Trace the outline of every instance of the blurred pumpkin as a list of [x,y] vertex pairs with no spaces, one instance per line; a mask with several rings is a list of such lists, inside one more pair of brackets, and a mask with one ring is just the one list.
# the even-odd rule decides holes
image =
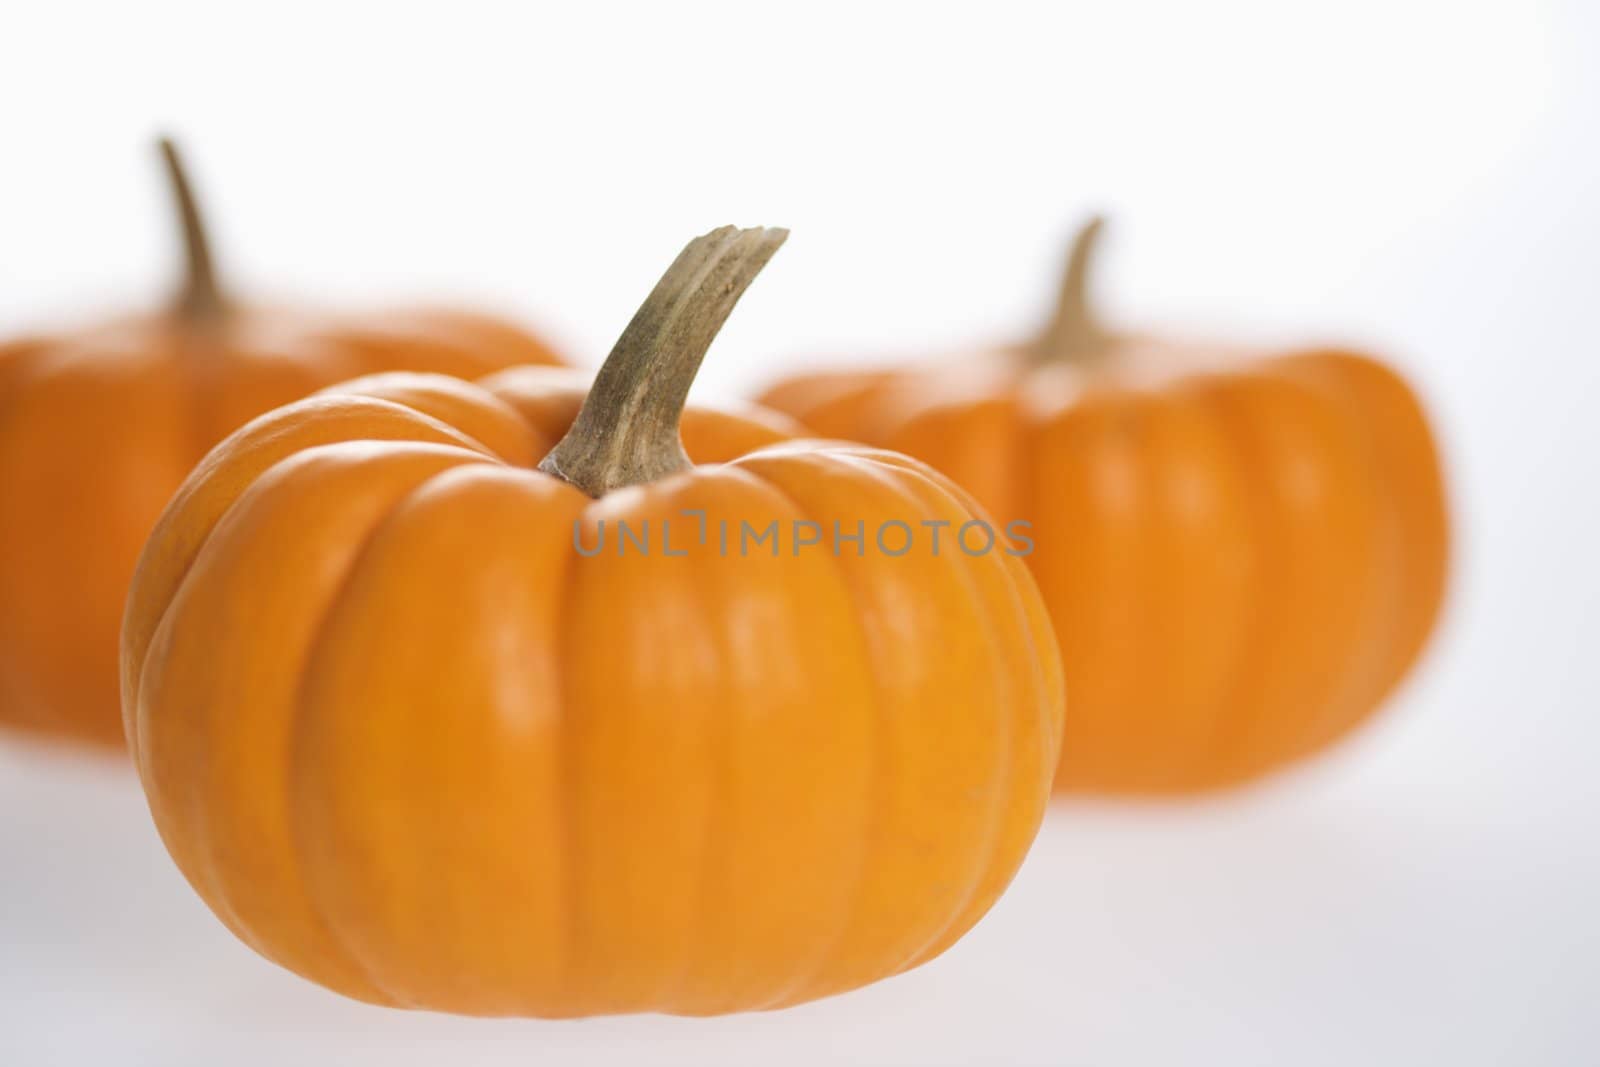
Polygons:
[[191,476],[155,529],[131,589],[122,657],[128,740],[158,827],[178,865],[220,918],[260,953],[328,988],[374,1003],[475,1014],[565,1016],[636,1011],[706,1014],[795,1004],[895,974],[939,954],[984,914],[1016,870],[1040,822],[1056,760],[1062,713],[1059,661],[1037,589],[1018,558],[915,550],[903,555],[720,549],[722,525],[973,519],[962,492],[915,460],[858,446],[786,441],[798,427],[773,413],[682,409],[693,374],[731,307],[783,239],[785,231],[725,228],[690,242],[630,323],[587,394],[570,372],[519,367],[474,383],[423,374],[369,377],[263,416],[220,445]]
[[1445,495],[1435,442],[1420,403],[1398,373],[1360,352],[1324,348],[1272,353],[1108,331],[1092,313],[1085,293],[1100,220],[1093,220],[1072,244],[1056,314],[1038,339],[940,364],[876,372],[811,373],[778,384],[761,398],[821,434],[867,442],[922,458],[970,490],[996,518],[1032,522],[1030,563],[1056,626],[1071,703],[1057,788],[1130,793],[1184,792],[1241,783],[1324,748],[1370,717],[1415,662],[1435,622],[1445,587],[1449,539]]
[[123,744],[117,692],[118,633],[126,588],[140,549],[168,499],[208,448],[255,416],[342,379],[389,368],[473,375],[515,364],[556,362],[550,348],[513,326],[490,317],[458,310],[420,310],[361,318],[338,318],[292,309],[238,304],[219,287],[198,210],[174,147],[160,144],[182,224],[189,273],[174,300],[158,312],[121,317],[65,335],[19,342],[0,357],[0,724],[119,747]]

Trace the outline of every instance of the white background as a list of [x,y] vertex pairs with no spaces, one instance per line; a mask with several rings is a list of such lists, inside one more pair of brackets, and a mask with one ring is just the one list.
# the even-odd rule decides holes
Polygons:
[[169,864],[126,769],[0,741],[0,1065],[501,1064],[1591,1064],[1600,1038],[1600,786],[1597,392],[1600,388],[1600,17],[1581,2],[1124,2],[1031,9],[1006,5],[564,5],[485,11],[472,4],[8,4],[0,24],[0,330],[8,333],[158,297],[175,257],[148,138],[169,129],[187,144],[237,287],[344,305],[420,295],[470,296],[539,324],[583,361],[596,361],[685,238],[721,223],[789,225],[795,233],[713,348],[701,389],[727,396],[799,363],[938,349],[1027,330],[1042,315],[1064,234],[1087,208],[1114,216],[1099,292],[1120,321],[1211,325],[1251,336],[1352,339],[1391,354],[1426,392],[1448,446],[1460,535],[1448,617],[1426,664],[1380,723],[1330,758],[1263,787],[1192,806],[1057,804],[1013,889],[965,941],[920,972],[789,1012],[701,1021],[643,1017],[565,1023],[485,1022],[374,1009],[343,1001],[260,961],[217,924]]

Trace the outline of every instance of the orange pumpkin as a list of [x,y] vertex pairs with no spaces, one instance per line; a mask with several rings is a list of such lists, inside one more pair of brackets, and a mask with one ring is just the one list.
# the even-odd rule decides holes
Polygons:
[[173,148],[162,143],[188,251],[188,280],[172,304],[159,312],[122,317],[63,336],[20,342],[0,356],[0,724],[122,747],[116,661],[122,604],[139,550],[172,493],[208,449],[254,416],[345,378],[387,368],[478,374],[513,364],[555,362],[549,348],[511,325],[478,314],[445,310],[351,319],[235,303],[218,288],[198,212]]
[[1016,870],[1041,820],[1059,747],[1063,696],[1053,635],[1026,566],[1005,553],[864,552],[790,548],[721,549],[719,528],[975,520],[960,490],[915,460],[858,446],[786,441],[796,426],[773,414],[681,408],[695,370],[726,314],[785,234],[724,228],[690,243],[625,331],[586,397],[570,372],[517,368],[474,383],[423,374],[361,380],[261,417],[218,447],[186,482],[152,535],[130,592],[122,656],[128,739],[159,830],[183,872],[224,923],[265,956],[333,990],[381,1004],[468,1013],[562,1016],[638,1011],[704,1014],[790,1005],[892,975],[937,955],[983,915]]
[[1092,316],[1084,293],[1098,220],[1074,242],[1056,314],[1039,339],[959,359],[949,366],[805,375],[775,386],[762,399],[819,433],[869,442],[922,458],[970,490],[997,518],[1031,521],[1035,549],[1028,559],[1056,625],[1072,704],[1058,780],[1059,789],[1146,793],[1200,790],[1249,780],[1328,746],[1371,715],[1419,656],[1440,608],[1447,571],[1448,526],[1439,459],[1423,409],[1398,373],[1371,358],[1336,348],[1267,353],[1109,332]]

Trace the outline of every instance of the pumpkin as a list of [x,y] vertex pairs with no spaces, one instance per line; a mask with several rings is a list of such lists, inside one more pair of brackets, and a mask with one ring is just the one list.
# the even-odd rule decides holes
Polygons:
[[449,309],[353,318],[236,303],[219,286],[195,201],[174,147],[163,142],[163,155],[176,200],[188,259],[188,278],[170,305],[153,313],[118,317],[68,334],[16,342],[0,355],[0,724],[121,748],[117,672],[118,637],[123,601],[139,551],[168,499],[211,446],[255,416],[343,379],[388,368],[479,374],[513,364],[552,362],[555,358],[542,343],[498,319]]
[[1032,522],[1028,560],[1055,623],[1072,701],[1058,782],[1060,790],[1140,794],[1182,793],[1244,783],[1327,747],[1371,716],[1418,658],[1438,614],[1446,580],[1449,528],[1440,463],[1427,419],[1414,393],[1394,370],[1362,353],[1329,347],[1275,352],[1115,332],[1100,323],[1086,297],[1098,220],[1074,241],[1055,314],[1039,338],[931,366],[802,375],[774,386],[761,399],[823,434],[858,440],[916,455],[959,482],[998,518]]
[[[682,408],[691,380],[717,329],[785,232],[724,228],[689,243],[632,320],[587,393],[569,371],[520,367],[473,382],[432,375],[388,375],[356,381],[261,417],[220,445],[192,475],[155,528],[130,590],[121,658],[128,741],[160,833],[184,874],[221,919],[260,953],[328,988],[378,1004],[484,1015],[570,1016],[638,1011],[708,1014],[788,1005],[859,986],[932,959],[980,918],[1013,875],[1040,823],[1056,761],[1063,709],[1059,659],[1038,592],[1019,558],[999,551],[978,555],[864,541],[835,554],[810,536],[834,525],[975,521],[974,505],[950,482],[910,458],[855,445],[794,441],[791,421],[763,412]],[[745,552],[724,541],[728,526],[782,534]]]

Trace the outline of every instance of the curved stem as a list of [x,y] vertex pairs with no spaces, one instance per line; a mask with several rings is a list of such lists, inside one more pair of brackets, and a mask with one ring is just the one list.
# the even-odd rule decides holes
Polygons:
[[1073,238],[1062,278],[1058,299],[1050,321],[1031,347],[1035,362],[1063,362],[1089,359],[1103,352],[1113,337],[1097,320],[1088,299],[1088,283],[1105,219],[1097,214],[1086,221]]
[[786,229],[738,229],[728,225],[691,241],[657,283],[610,352],[568,433],[542,461],[537,469],[563,479],[595,498],[620,488],[658,480],[693,466],[680,443],[679,424],[686,397],[707,350],[742,294],[787,237]]
[[185,279],[175,302],[177,313],[188,318],[214,318],[226,310],[227,304],[218,284],[206,228],[178,149],[171,139],[163,137],[157,142],[165,167],[171,193],[178,213],[186,261]]

